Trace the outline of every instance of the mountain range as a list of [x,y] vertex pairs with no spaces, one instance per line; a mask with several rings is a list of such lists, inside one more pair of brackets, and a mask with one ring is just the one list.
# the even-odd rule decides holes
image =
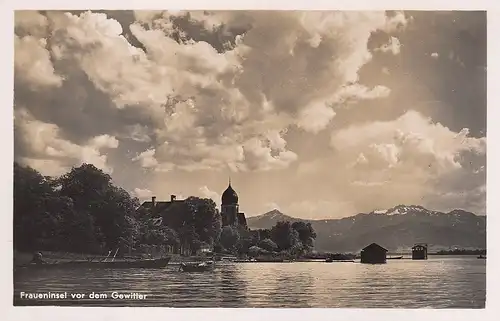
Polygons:
[[279,221],[303,221],[312,225],[317,234],[315,245],[316,251],[343,252],[358,252],[365,246],[373,242],[377,243],[393,252],[406,251],[416,243],[428,243],[430,251],[453,248],[486,248],[486,217],[477,215],[463,210],[454,210],[447,213],[429,210],[421,206],[411,205],[399,205],[390,209],[358,214],[353,216],[338,219],[306,220],[292,217],[284,214],[276,209],[261,215],[246,218],[249,228],[254,229],[270,228]]

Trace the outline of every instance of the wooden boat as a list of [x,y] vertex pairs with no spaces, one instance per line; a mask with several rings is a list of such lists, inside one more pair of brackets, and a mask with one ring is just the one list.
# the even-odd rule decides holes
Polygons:
[[329,255],[326,259],[325,262],[329,263],[336,262],[354,262],[354,255],[348,254],[337,253]]
[[325,261],[326,263],[341,262],[356,262],[353,260],[336,260],[329,258],[331,259],[326,259]]
[[402,256],[398,256],[396,257],[388,257],[385,259],[390,260],[401,259],[404,257]]
[[192,263],[181,263],[179,269],[179,271],[186,272],[202,272],[214,270],[215,264],[213,261],[206,261],[208,262]]
[[74,261],[55,263],[46,263],[42,264],[38,263],[31,263],[15,267],[15,269],[65,269],[88,268],[110,268],[117,269],[140,268],[162,268],[166,266],[170,261],[171,257],[167,257],[163,258],[155,259],[150,259],[127,261],[100,261],[96,262],[88,261]]

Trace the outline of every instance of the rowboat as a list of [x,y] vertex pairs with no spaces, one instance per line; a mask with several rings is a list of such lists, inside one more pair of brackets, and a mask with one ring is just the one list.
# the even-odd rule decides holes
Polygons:
[[181,263],[179,269],[179,271],[186,272],[201,272],[210,271],[214,269],[215,265],[213,261],[206,261],[208,262],[192,263]]
[[79,261],[74,261],[55,263],[32,263],[16,266],[15,265],[14,269],[64,269],[91,268],[109,268],[118,269],[141,268],[150,268],[152,269],[165,267],[170,261],[171,257],[164,257],[166,258],[150,259],[137,260],[125,261],[102,261],[98,262],[86,261],[83,260]]
[[349,259],[343,260],[336,260],[329,258],[325,260],[326,263],[341,262],[350,262],[352,263],[356,261],[353,260],[347,260]]
[[336,262],[354,262],[354,255],[348,254],[337,253],[329,255],[328,256],[325,261],[325,262],[329,263]]
[[385,259],[390,260],[401,259],[404,257],[402,256],[397,256],[395,257],[388,257]]

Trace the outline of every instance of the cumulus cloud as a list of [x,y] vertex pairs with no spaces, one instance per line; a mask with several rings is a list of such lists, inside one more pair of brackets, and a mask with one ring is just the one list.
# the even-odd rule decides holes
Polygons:
[[[240,12],[236,14],[196,12],[135,12],[138,21],[129,26],[130,33],[141,46],[133,46],[123,34],[123,27],[117,20],[111,19],[102,13],[85,12],[79,15],[51,12],[45,17],[51,32],[49,52],[45,48],[44,40],[27,38],[25,42],[37,47],[46,63],[50,54],[63,71],[68,72],[68,66],[86,75],[96,89],[106,94],[111,103],[108,108],[116,108],[130,123],[116,129],[114,136],[139,142],[155,144],[139,152],[135,160],[144,167],[164,171],[176,168],[189,171],[229,169],[235,171],[257,171],[285,168],[299,158],[296,153],[287,149],[285,138],[271,133],[282,132],[294,124],[309,132],[317,133],[327,127],[335,113],[328,105],[343,85],[358,78],[358,70],[372,58],[366,46],[372,31],[397,27],[403,20],[399,14],[397,22],[391,22],[384,12]],[[195,27],[207,33],[230,34],[234,40],[222,50],[219,45],[190,37]],[[41,83],[59,85],[61,80],[47,64],[36,76],[19,69],[19,76],[44,79]],[[27,48],[20,48],[18,62],[22,65],[22,53],[27,53]],[[28,19],[19,18],[19,26],[28,25]],[[370,92],[360,93],[359,99],[369,98]],[[147,120],[147,124],[133,123],[131,115],[138,121]],[[380,87],[376,87],[371,94],[384,95],[376,92]]]
[[351,126],[334,133],[331,140],[332,146],[339,150],[346,151],[352,151],[357,157],[362,151],[369,162],[378,158],[384,160],[386,166],[415,166],[432,168],[432,171],[444,172],[461,167],[460,158],[461,153],[468,151],[484,155],[486,151],[486,138],[474,138],[468,136],[468,129],[464,128],[458,134],[440,124],[435,124],[429,119],[414,111],[409,111],[394,121],[378,122],[363,125]]
[[201,196],[202,197],[212,199],[219,207],[221,199],[221,198],[220,194],[214,191],[209,189],[206,185],[203,186],[198,189]]
[[[243,35],[236,35],[235,46],[230,50],[220,53],[208,43],[184,39],[179,42],[164,34],[171,35],[179,28],[173,23],[172,16],[186,16],[186,13],[162,13],[155,15],[149,13],[141,19],[150,21],[151,29],[145,29],[141,24],[133,24],[130,28],[133,34],[144,46],[148,63],[164,71],[161,82],[151,81],[149,90],[154,93],[133,94],[134,86],[128,89],[127,97],[139,100],[134,103],[143,103],[149,99],[150,105],[163,106],[168,110],[155,132],[158,142],[155,153],[155,161],[141,163],[145,165],[168,163],[185,170],[218,169],[229,169],[237,171],[278,169],[286,167],[298,157],[296,153],[285,149],[286,141],[282,138],[274,156],[273,149],[265,139],[255,138],[269,132],[279,132],[295,124],[301,128],[316,133],[326,127],[336,113],[326,105],[345,82],[357,79],[357,70],[370,59],[367,43],[370,33],[378,28],[386,28],[386,17],[384,13],[269,13],[261,12],[243,13],[230,17],[226,15],[189,14],[188,18],[199,22],[214,18],[209,24],[220,26],[222,20],[228,30],[244,20],[249,22]],[[388,89],[377,87],[370,93],[361,93],[359,99],[371,99],[370,95],[387,95]],[[136,60],[137,68],[143,69],[142,52]],[[273,28],[278,14],[283,27]],[[158,87],[158,99],[152,98]],[[176,95],[173,100],[164,98]],[[317,19],[322,23],[312,23]],[[332,28],[339,29],[332,33]]]
[[154,156],[155,151],[153,149],[149,149],[141,153],[132,159],[134,161],[140,161],[141,166],[145,168],[157,167],[158,163]]
[[391,37],[389,41],[389,43],[385,44],[384,45],[374,50],[379,51],[386,53],[386,52],[390,52],[394,55],[396,55],[400,53],[401,44],[398,38],[394,37]]
[[[374,122],[350,126],[334,132],[331,137],[331,146],[342,155],[340,160],[348,164],[346,172],[342,173],[343,181],[350,180],[352,188],[347,193],[352,193],[357,190],[361,194],[368,193],[362,189],[378,188],[371,201],[378,203],[382,202],[381,206],[389,206],[391,202],[431,204],[436,207],[436,195],[440,195],[445,191],[453,191],[461,184],[451,178],[463,177],[484,166],[486,147],[486,138],[480,138],[470,137],[468,129],[464,128],[459,132],[455,132],[438,123],[434,123],[428,118],[411,110],[394,120]],[[480,185],[484,184],[483,177],[475,177],[474,182]],[[383,201],[375,199],[380,195],[392,195]]]
[[351,102],[356,102],[360,100],[367,100],[380,98],[384,98],[390,95],[391,90],[387,86],[378,85],[371,89],[365,86],[358,84],[353,84],[351,85],[344,86],[338,90],[338,92],[334,95],[333,100],[336,104],[345,104]]
[[49,175],[58,175],[67,170],[73,166],[77,166],[83,163],[90,163],[102,169],[106,172],[111,173],[113,169],[107,162],[107,156],[101,152],[106,149],[114,149],[118,147],[119,143],[114,136],[102,135],[91,138],[81,145],[76,144],[69,141],[62,137],[60,130],[57,125],[42,122],[35,119],[25,110],[17,109],[15,115],[15,132],[22,141],[24,146],[27,146],[30,153],[20,159],[23,164],[39,169],[43,173]]
[[306,109],[301,110],[299,119],[297,123],[298,127],[310,132],[316,133],[326,128],[327,126],[335,115],[336,114],[332,107],[328,106],[324,102],[322,103],[309,105]]
[[133,195],[141,200],[144,200],[149,199],[153,196],[153,192],[150,190],[146,188],[144,189],[138,188],[134,188],[134,189],[132,192]]
[[413,21],[413,17],[406,17],[405,13],[401,11],[397,11],[390,17],[386,20],[385,29],[387,31],[391,31],[405,28],[409,23]]
[[56,74],[53,66],[50,60],[50,54],[46,47],[47,43],[46,39],[42,38],[38,39],[31,36],[26,36],[22,38],[15,36],[15,57],[14,62],[16,79],[26,83],[34,89],[39,90],[46,87],[55,86],[59,86],[62,84],[63,78]]
[[[485,138],[472,138],[466,129],[446,127],[412,111],[401,114],[414,101],[406,101],[402,73],[414,65],[395,65],[391,54],[411,55],[414,44],[404,36],[413,19],[402,12],[303,12],[229,11],[225,12],[145,11],[123,13],[78,13],[22,11],[15,15],[15,160],[29,164],[47,174],[59,173],[84,161],[115,173],[119,182],[128,182],[130,191],[146,182],[152,185],[136,191],[159,190],[168,180],[186,182],[183,191],[196,191],[211,198],[216,196],[208,187],[193,183],[203,175],[218,177],[222,172],[235,171],[246,180],[268,185],[268,180],[290,179],[293,193],[277,189],[264,201],[276,200],[285,211],[290,203],[296,203],[294,215],[321,213],[346,213],[394,205],[390,201],[415,203],[425,196],[427,204],[445,206],[431,195],[443,195],[449,204],[462,193],[458,178],[477,182],[469,187],[479,196],[468,198],[471,204],[481,203],[481,168],[485,150]],[[468,56],[456,48],[431,47],[417,52],[425,60],[430,49],[450,54],[450,60],[459,63]],[[305,205],[295,197],[310,200]],[[401,41],[409,50],[401,51]],[[376,51],[389,53],[371,55]],[[475,168],[466,167],[471,161]]]
[[[297,159],[297,154],[291,151],[284,150],[284,148],[278,149],[274,149],[270,147],[271,142],[265,142],[256,138],[252,138],[243,144],[243,149],[245,154],[245,158],[247,162],[248,169],[253,170],[251,169],[269,170],[277,168],[286,168],[289,164]],[[275,153],[273,156],[273,150]]]
[[49,22],[47,18],[43,15],[36,11],[26,10],[16,10],[14,14],[15,32],[16,36],[23,37],[28,35],[32,35],[38,38],[43,38],[47,36],[47,29]]

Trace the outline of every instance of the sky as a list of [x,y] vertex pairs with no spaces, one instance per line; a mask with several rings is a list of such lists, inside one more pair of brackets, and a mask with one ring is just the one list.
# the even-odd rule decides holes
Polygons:
[[14,80],[14,159],[22,164],[33,167],[45,175],[59,175],[83,163],[92,163],[112,176],[115,183],[141,199],[196,196],[213,198],[218,205],[229,178],[240,199],[240,210],[251,216],[277,209],[290,216],[310,219],[339,218],[405,204],[445,211],[459,208],[486,215],[486,16],[485,12],[267,11],[71,11],[16,11],[15,18]]

